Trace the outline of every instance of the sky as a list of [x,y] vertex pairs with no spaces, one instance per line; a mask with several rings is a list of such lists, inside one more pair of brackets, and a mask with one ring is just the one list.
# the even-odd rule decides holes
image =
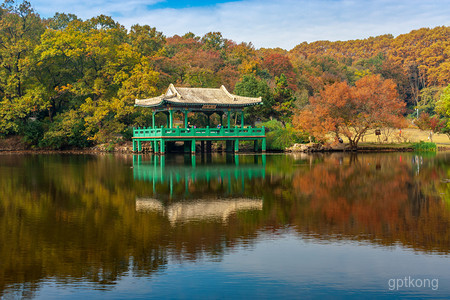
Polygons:
[[51,17],[57,12],[72,13],[83,19],[87,19],[102,14],[111,16],[121,24],[128,28],[135,24],[150,25],[168,37],[192,32],[200,37],[209,32],[221,32],[223,37],[238,42],[250,42],[257,48],[274,48],[278,47],[288,50],[303,42],[311,42],[319,40],[328,40],[332,41],[358,39],[385,34],[399,35],[423,27],[450,26],[450,0],[302,0],[269,0],[213,1],[204,0],[196,1],[161,0],[29,0],[36,11],[43,17]]

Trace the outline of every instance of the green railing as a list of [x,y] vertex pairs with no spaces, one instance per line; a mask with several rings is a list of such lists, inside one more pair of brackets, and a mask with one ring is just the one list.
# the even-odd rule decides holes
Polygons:
[[216,138],[225,137],[223,138],[231,137],[235,138],[258,137],[265,137],[265,131],[264,127],[260,128],[255,128],[249,127],[243,128],[239,127],[233,128],[208,128],[210,127],[202,128],[163,128],[165,127],[157,128],[147,128],[133,128],[133,137],[136,138]]

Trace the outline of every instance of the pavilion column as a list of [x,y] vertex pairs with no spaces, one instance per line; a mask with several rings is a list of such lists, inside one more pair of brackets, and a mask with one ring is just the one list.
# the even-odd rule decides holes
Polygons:
[[191,142],[191,154],[195,154],[196,149],[195,145],[196,141],[194,138]]
[[184,110],[184,128],[187,128],[188,126],[188,110]]
[[171,108],[169,111],[169,128],[173,128],[173,111]]
[[165,154],[165,141],[166,140],[162,139],[160,141],[160,154],[163,155]]
[[230,128],[231,126],[230,127],[231,117],[231,112],[232,111],[228,110],[227,115],[227,127]]
[[244,113],[242,109],[241,114],[241,128],[244,128]]
[[156,128],[155,127],[155,115],[156,113],[153,109],[152,116],[152,129]]
[[158,141],[156,140],[154,140],[154,151],[155,155],[157,153],[159,153]]

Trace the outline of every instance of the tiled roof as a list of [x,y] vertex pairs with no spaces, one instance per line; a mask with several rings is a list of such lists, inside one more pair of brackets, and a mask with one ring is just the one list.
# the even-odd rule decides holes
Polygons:
[[135,99],[135,106],[150,107],[156,107],[168,103],[185,106],[192,106],[215,105],[225,107],[231,106],[238,107],[255,105],[262,103],[261,97],[257,98],[240,96],[229,93],[223,85],[219,88],[196,88],[176,87],[171,83],[165,94],[155,97],[147,99]]

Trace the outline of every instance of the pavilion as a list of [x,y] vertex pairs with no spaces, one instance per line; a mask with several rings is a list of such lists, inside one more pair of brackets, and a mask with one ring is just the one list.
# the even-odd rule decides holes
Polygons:
[[[262,104],[261,97],[257,98],[240,96],[229,93],[224,86],[217,88],[198,88],[176,87],[171,83],[166,92],[159,96],[147,99],[135,99],[135,106],[152,108],[152,126],[145,128],[133,128],[133,151],[142,152],[142,141],[150,142],[153,152],[162,154],[166,153],[166,142],[184,141],[185,150],[195,154],[195,143],[200,140],[203,152],[205,141],[207,151],[211,151],[211,142],[216,141],[226,141],[227,151],[239,152],[239,141],[254,141],[254,151],[258,151],[258,142],[261,141],[261,148],[264,153],[266,149],[265,127],[259,128],[245,127],[243,109],[247,107]],[[207,116],[207,126],[203,128],[189,128],[188,112],[202,113]],[[155,117],[156,113],[164,113],[167,117],[167,126],[155,127]],[[174,127],[174,115],[178,111],[184,116],[184,127]],[[231,127],[231,113],[239,113],[241,117],[240,126]],[[220,127],[210,128],[210,118],[215,112],[220,118]],[[226,126],[222,121],[225,114],[227,119]]]

